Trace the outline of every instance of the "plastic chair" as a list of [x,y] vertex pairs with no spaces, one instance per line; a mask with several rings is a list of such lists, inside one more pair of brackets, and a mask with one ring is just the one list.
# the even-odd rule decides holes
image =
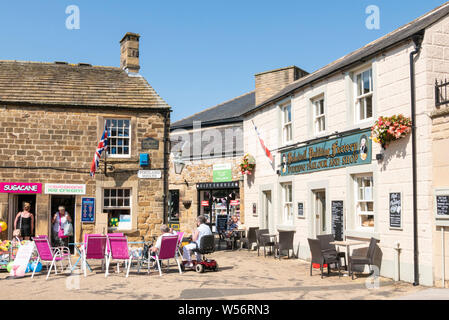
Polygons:
[[161,246],[159,251],[155,256],[160,276],[162,276],[161,268],[160,264],[162,260],[167,260],[168,265],[170,259],[175,259],[178,265],[179,273],[182,274],[180,263],[178,259],[177,251],[178,247],[178,239],[179,239],[178,235],[175,235],[171,236],[166,236],[162,237],[161,242]]
[[[106,267],[105,277],[107,277],[109,273],[109,267],[111,260],[124,261],[127,267],[126,277],[128,277],[131,264],[133,257],[130,253],[128,248],[128,244],[127,237],[123,236],[119,236],[113,235],[115,236],[108,236],[107,242],[110,249],[108,252]],[[140,267],[139,270],[140,272]]]
[[40,237],[33,237],[32,240],[34,241],[36,249],[38,253],[38,260],[35,264],[31,278],[33,278],[37,267],[39,262],[51,263],[47,274],[46,281],[50,275],[53,265],[55,268],[55,274],[57,274],[56,262],[60,261],[63,270],[63,265],[62,261],[66,259],[68,260],[68,264],[71,271],[71,257],[69,248],[65,247],[52,248],[46,236]]
[[106,261],[106,255],[107,257],[106,248],[107,237],[102,235],[100,236],[93,235],[89,235],[85,244],[85,249],[83,252],[83,262],[84,276],[87,277],[87,260],[102,260],[102,271],[103,269],[103,265]]

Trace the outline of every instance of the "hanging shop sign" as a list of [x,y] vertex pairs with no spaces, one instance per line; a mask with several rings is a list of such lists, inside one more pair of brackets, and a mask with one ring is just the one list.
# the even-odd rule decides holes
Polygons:
[[282,176],[302,174],[357,165],[371,164],[372,152],[371,130],[365,130],[358,133],[313,144],[307,146],[284,152],[281,155],[282,163],[281,174]]
[[209,201],[201,201],[201,206],[204,207],[208,207],[209,205]]
[[225,164],[217,164],[213,165],[213,182],[231,182],[232,180],[232,171],[230,162]]
[[1,182],[0,185],[0,193],[21,193],[36,194],[40,194],[42,191],[42,184],[40,183],[23,183],[5,182]]
[[82,198],[82,211],[81,222],[84,223],[94,223],[95,221],[95,198]]
[[70,195],[82,195],[86,194],[86,185],[84,184],[45,184],[44,193],[47,194],[51,194]]
[[239,183],[238,181],[234,181],[232,182],[227,182],[213,183],[215,182],[209,183],[197,183],[197,189],[199,190],[226,189],[234,189],[239,188]]

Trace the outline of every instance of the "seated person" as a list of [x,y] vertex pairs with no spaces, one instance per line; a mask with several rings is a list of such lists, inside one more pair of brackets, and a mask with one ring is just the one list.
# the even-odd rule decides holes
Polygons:
[[155,245],[150,248],[150,252],[153,256],[160,250],[162,239],[162,237],[167,236],[171,236],[173,235],[172,230],[167,225],[163,224],[160,228],[161,234],[158,238]]
[[234,230],[239,229],[240,224],[238,216],[234,215],[233,215],[228,223],[229,227],[227,232],[226,233],[226,237],[229,238],[232,236]]
[[[183,259],[187,262],[186,267],[193,267],[193,264],[191,260],[191,251],[199,247],[201,238],[205,235],[212,235],[211,229],[206,223],[207,220],[206,217],[201,215],[197,217],[197,228],[194,232],[192,236],[192,243],[188,244],[183,247]],[[195,252],[196,257],[196,261],[201,261],[201,254]]]

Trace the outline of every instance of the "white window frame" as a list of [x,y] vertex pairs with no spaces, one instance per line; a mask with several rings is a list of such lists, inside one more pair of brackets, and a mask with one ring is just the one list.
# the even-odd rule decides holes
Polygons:
[[[292,143],[293,139],[293,119],[292,106],[291,102],[290,102],[280,106],[281,112],[282,133],[282,144],[285,145]],[[286,111],[289,106],[290,110],[290,121],[286,121]],[[286,138],[288,130],[290,131],[290,136],[291,134],[290,141]]]
[[[376,224],[376,217],[374,209],[375,204],[374,201],[374,178],[372,173],[366,173],[362,174],[358,174],[353,176],[354,182],[354,191],[355,225],[356,229],[366,231],[374,231]],[[367,227],[362,225],[362,216],[367,216],[369,215],[374,217],[374,226],[369,226]],[[361,211],[362,204],[367,206],[368,202],[372,204],[373,211]],[[363,187],[363,199],[360,198],[360,192]],[[370,186],[366,186],[364,183],[368,180],[370,181]],[[364,178],[362,187],[359,185],[359,181]],[[367,189],[369,193],[370,197],[367,197]]]
[[[103,210],[129,210],[129,212],[131,223],[130,229],[132,229],[132,223],[133,219],[132,214],[132,188],[121,188],[109,187],[105,187],[103,188],[102,189],[102,204]],[[121,206],[115,205],[117,206],[105,206],[104,203],[105,198],[111,199],[114,197],[108,196],[110,197],[105,197],[105,191],[108,190],[111,192],[111,190],[129,190],[129,197],[124,197],[126,196],[119,197],[117,191],[115,197],[116,201],[116,205],[118,199],[123,199],[123,201],[127,198],[129,198],[129,205],[127,206],[123,205]],[[122,228],[120,229],[117,226],[117,230],[127,230]]]
[[285,225],[294,225],[294,221],[293,202],[293,184],[290,182],[286,183],[282,183],[281,185],[282,191],[282,224]]
[[112,158],[131,158],[131,154],[132,148],[131,150],[132,142],[132,126],[131,119],[129,118],[105,118],[105,121],[112,120],[114,121],[125,120],[129,121],[129,126],[128,130],[129,134],[128,138],[128,154],[111,154],[110,151],[111,150],[110,139],[114,138],[117,139],[125,139],[127,138],[116,136],[112,137],[111,134],[112,130],[108,127],[109,132],[107,133],[109,134],[108,143],[107,157]]
[[[374,116],[374,87],[373,66],[368,67],[354,73],[353,81],[354,83],[354,90],[355,122],[357,123],[366,122],[372,120]],[[369,80],[370,87],[370,91],[367,93],[363,93],[359,95],[358,89],[358,76],[362,76],[362,86],[363,84],[363,74],[368,71],[370,72],[370,82]],[[367,113],[367,98],[371,98],[371,117],[366,117]],[[365,118],[361,119],[360,106],[360,102],[362,99],[364,102],[364,110]]]
[[[325,96],[321,96],[316,98],[312,99],[313,117],[313,131],[315,135],[319,135],[325,133],[326,131],[326,121],[327,123],[326,115]],[[317,109],[318,108],[322,107],[318,105],[322,102],[323,113],[318,114]],[[321,130],[318,130],[319,124],[322,120],[324,122],[323,127],[325,127]]]

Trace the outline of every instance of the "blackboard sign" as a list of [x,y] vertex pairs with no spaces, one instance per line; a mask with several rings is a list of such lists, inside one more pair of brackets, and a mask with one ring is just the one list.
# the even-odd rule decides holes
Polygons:
[[216,218],[216,224],[217,232],[226,231],[227,227],[227,223],[229,219],[228,216],[229,215],[217,215]]
[[304,217],[304,203],[302,202],[298,202],[298,217]]
[[82,212],[81,221],[83,223],[94,223],[95,221],[95,198],[82,198],[82,205],[81,214]]
[[436,197],[436,205],[437,217],[441,218],[445,218],[445,217],[449,218],[449,195],[439,195],[437,196]]
[[390,193],[389,196],[389,204],[390,224],[390,228],[401,228],[402,226],[402,216],[401,214],[402,210],[401,197],[401,193]]
[[343,241],[343,230],[344,226],[343,207],[343,201],[332,201],[331,206],[332,229],[332,234],[333,234],[336,241]]
[[142,146],[141,146],[143,150],[147,149],[151,149],[158,150],[159,148],[159,141],[153,138],[149,137],[148,138],[144,138],[142,141]]

